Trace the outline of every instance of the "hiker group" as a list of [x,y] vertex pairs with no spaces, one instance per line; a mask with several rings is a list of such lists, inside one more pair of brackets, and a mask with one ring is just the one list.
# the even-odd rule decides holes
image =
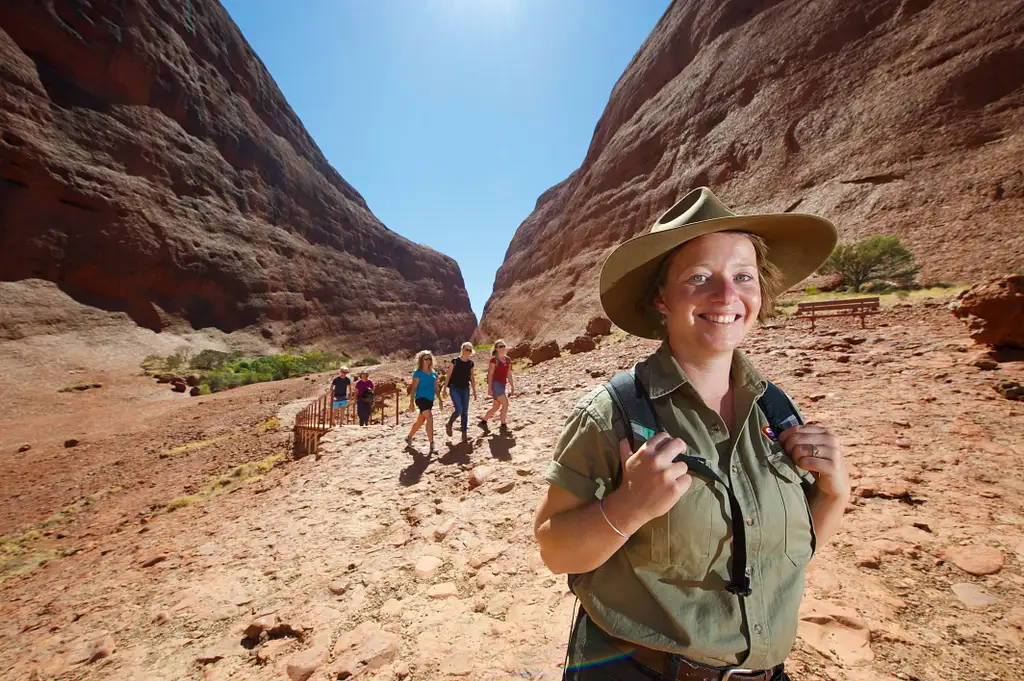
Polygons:
[[[468,412],[471,393],[473,400],[477,399],[475,364],[471,358],[475,348],[469,341],[461,345],[461,355],[453,359],[449,370],[437,372],[434,366],[435,360],[432,352],[424,350],[416,354],[416,367],[408,390],[410,399],[409,410],[419,409],[419,414],[405,440],[410,448],[414,437],[421,427],[425,427],[430,453],[436,452],[432,412],[435,399],[444,407],[444,394],[450,395],[453,410],[447,420],[445,429],[448,436],[452,438],[455,421],[459,420],[463,442],[468,440]],[[493,346],[486,381],[488,396],[494,403],[478,423],[485,432],[489,431],[488,422],[496,413],[500,413],[500,428],[503,433],[507,431],[508,399],[514,392],[514,381],[511,362],[506,353],[506,343],[499,339]]]
[[[463,441],[468,441],[468,432],[470,395],[475,402],[477,395],[475,364],[472,358],[474,346],[466,341],[461,347],[460,356],[453,358],[447,371],[436,369],[434,354],[426,349],[417,353],[411,383],[407,390],[409,398],[409,411],[419,411],[405,442],[411,448],[414,435],[424,426],[431,454],[437,451],[434,442],[433,409],[436,401],[443,408],[446,394],[450,397],[453,409],[447,420],[445,429],[448,436],[452,438],[455,422],[459,421]],[[489,432],[489,422],[497,413],[499,417],[501,433],[506,433],[510,396],[514,395],[515,387],[511,360],[507,355],[507,344],[500,339],[493,344],[486,377],[487,395],[493,403],[478,423],[485,433]],[[352,385],[348,367],[343,366],[332,382],[333,409],[348,407],[350,392],[354,392],[360,427],[368,425],[373,406],[374,385],[367,371],[360,371],[358,382]]]

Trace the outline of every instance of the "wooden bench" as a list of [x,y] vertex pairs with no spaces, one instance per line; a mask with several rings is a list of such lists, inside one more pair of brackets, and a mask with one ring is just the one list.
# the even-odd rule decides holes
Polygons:
[[811,321],[811,330],[815,330],[815,322],[817,318],[829,317],[856,316],[860,317],[862,328],[865,328],[865,319],[867,315],[879,313],[879,297],[874,297],[798,303],[797,310],[794,316],[803,317],[809,317]]

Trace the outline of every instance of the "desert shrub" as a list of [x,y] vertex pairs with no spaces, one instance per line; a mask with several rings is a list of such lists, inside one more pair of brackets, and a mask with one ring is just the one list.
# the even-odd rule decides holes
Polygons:
[[804,288],[804,293],[807,295],[814,295],[819,293],[819,288],[815,286],[809,286]]
[[891,282],[898,285],[910,285],[919,269],[914,263],[913,255],[896,236],[872,236],[853,244],[841,244],[835,249],[822,269],[823,273],[840,275],[844,284],[855,290],[862,290],[864,284],[877,281]]
[[204,349],[191,359],[190,364],[191,368],[199,370],[215,370],[220,369],[229,358],[229,353],[210,349]]
[[371,366],[379,364],[380,362],[379,358],[370,356],[360,359],[352,363],[352,366],[356,367],[365,366]]

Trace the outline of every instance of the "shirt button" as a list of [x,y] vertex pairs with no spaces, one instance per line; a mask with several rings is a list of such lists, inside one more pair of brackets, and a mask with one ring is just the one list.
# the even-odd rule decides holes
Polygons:
[[760,625],[758,624],[754,624],[753,629],[755,633],[760,634],[762,633],[762,629]]
[[754,523],[753,519],[748,517],[748,518],[745,519],[745,522],[747,526],[752,526]]

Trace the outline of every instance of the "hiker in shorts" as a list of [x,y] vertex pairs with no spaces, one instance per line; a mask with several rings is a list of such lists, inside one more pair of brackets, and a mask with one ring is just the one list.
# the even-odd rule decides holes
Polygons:
[[416,367],[409,390],[410,399],[409,410],[419,409],[419,414],[408,435],[405,439],[407,446],[411,447],[413,438],[419,428],[425,424],[429,445],[429,453],[435,453],[432,411],[435,397],[436,375],[433,367],[434,357],[430,351],[424,350],[416,354]]
[[449,391],[454,409],[446,424],[446,433],[450,438],[453,434],[453,425],[456,419],[460,419],[462,438],[465,442],[468,438],[468,410],[470,393],[472,389],[473,400],[477,400],[474,363],[471,358],[474,349],[472,343],[464,342],[461,347],[461,356],[453,359],[451,369],[447,377],[445,385]]
[[500,338],[494,345],[488,368],[488,396],[494,400],[492,406],[478,424],[485,432],[489,430],[488,423],[489,419],[500,410],[500,430],[503,434],[508,432],[507,419],[509,407],[509,397],[514,396],[514,381],[512,373],[512,363],[506,354],[506,343]]
[[351,380],[348,376],[349,371],[348,367],[342,366],[339,370],[339,374],[333,379],[332,384],[333,395],[332,408],[335,409],[345,408],[348,404],[348,394],[351,384]]
[[807,566],[814,552],[838,532],[850,494],[850,481],[837,437],[828,426],[804,421],[782,389],[766,382],[739,347],[752,329],[772,314],[776,297],[818,270],[838,241],[835,227],[822,217],[793,213],[746,216],[733,214],[705,187],[686,195],[646,232],[619,245],[605,261],[600,277],[600,300],[607,318],[633,336],[663,340],[660,347],[630,372],[623,372],[579,401],[567,419],[546,475],[549,486],[535,516],[535,533],[543,562],[553,573],[566,574],[580,605],[570,636],[564,678],[574,681],[610,680],[777,681],[788,679],[782,666],[795,641]]
[[355,386],[356,394],[356,406],[360,426],[367,426],[371,418],[374,400],[374,383],[369,378],[367,371],[361,371]]

